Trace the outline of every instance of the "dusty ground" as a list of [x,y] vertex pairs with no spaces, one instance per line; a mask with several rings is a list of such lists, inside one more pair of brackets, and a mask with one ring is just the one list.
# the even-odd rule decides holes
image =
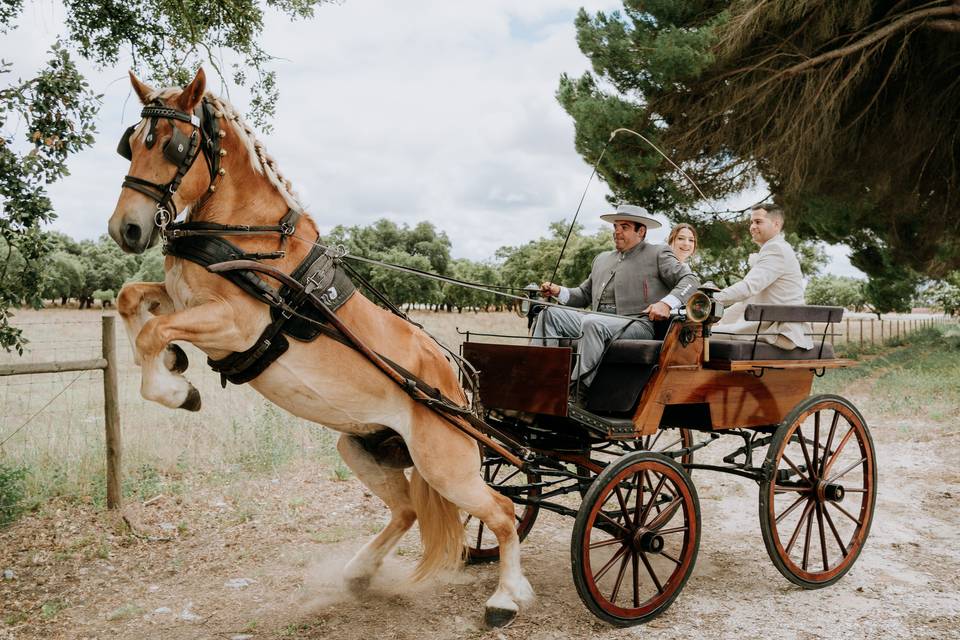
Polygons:
[[[747,480],[703,472],[696,475],[704,525],[698,563],[683,593],[666,613],[643,627],[616,630],[595,619],[579,601],[571,580],[569,550],[572,521],[543,512],[522,549],[526,571],[539,600],[506,630],[486,631],[481,628],[482,603],[495,588],[497,565],[475,565],[436,583],[413,588],[405,579],[420,552],[415,530],[404,539],[366,600],[355,601],[341,589],[339,571],[355,550],[386,521],[384,508],[354,479],[339,481],[329,468],[296,468],[280,475],[225,485],[207,479],[178,497],[162,495],[124,510],[137,535],[132,535],[120,519],[89,506],[52,502],[0,534],[0,594],[0,639],[55,638],[335,638],[342,640],[377,638],[697,638],[960,638],[960,427],[956,414],[930,423],[874,411],[879,392],[867,378],[843,390],[865,414],[876,442],[880,475],[878,503],[870,538],[857,564],[842,581],[824,590],[804,591],[787,582],[768,561],[759,530],[756,486]],[[722,440],[700,457],[714,460],[728,451]]]

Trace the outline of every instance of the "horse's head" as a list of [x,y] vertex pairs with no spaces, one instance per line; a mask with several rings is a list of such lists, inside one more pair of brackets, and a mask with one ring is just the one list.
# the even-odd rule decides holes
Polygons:
[[[202,102],[205,88],[205,74],[201,68],[191,83],[181,90],[155,90],[142,82],[131,72],[130,77],[133,88],[143,106],[140,123],[125,132],[118,148],[118,153],[132,161],[117,204],[108,224],[109,234],[125,252],[141,253],[157,242],[157,218],[166,216],[169,221],[184,207],[195,203],[209,190],[214,173],[213,141],[204,139],[209,133],[203,126],[206,114]],[[206,156],[206,162],[195,162],[201,154]]]

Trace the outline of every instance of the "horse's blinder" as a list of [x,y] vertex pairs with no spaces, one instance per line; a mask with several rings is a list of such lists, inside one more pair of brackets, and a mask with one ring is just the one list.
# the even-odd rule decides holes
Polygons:
[[[194,129],[189,136],[174,126],[172,136],[163,146],[163,156],[178,169],[172,180],[165,184],[154,183],[131,175],[124,176],[123,186],[139,192],[155,200],[159,209],[168,211],[171,218],[175,218],[177,213],[172,203],[172,197],[186,174],[202,151],[206,158],[210,175],[211,188],[219,173],[220,157],[220,142],[219,127],[210,104],[204,99],[192,115],[159,103],[144,106],[140,118],[150,118],[145,145],[149,150],[156,142],[155,130],[159,119],[178,120],[191,124]],[[132,160],[131,140],[137,125],[128,128],[121,137],[117,149],[118,154],[128,160]]]

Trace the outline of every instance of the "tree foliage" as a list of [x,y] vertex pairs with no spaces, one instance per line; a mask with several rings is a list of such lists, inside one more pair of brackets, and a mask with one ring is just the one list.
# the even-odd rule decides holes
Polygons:
[[[55,217],[45,186],[67,175],[67,158],[94,143],[94,119],[101,97],[93,93],[73,62],[77,55],[102,67],[115,67],[128,52],[143,78],[158,85],[185,84],[202,62],[252,93],[249,118],[267,131],[279,97],[275,73],[270,67],[271,56],[259,45],[266,9],[281,11],[293,20],[312,16],[315,8],[328,0],[232,0],[228,3],[172,2],[168,0],[66,0],[66,30],[52,44],[49,61],[33,78],[9,80],[10,64],[0,59],[0,77],[8,84],[0,86],[0,282],[6,283],[0,291],[0,348],[22,350],[21,332],[9,323],[10,309],[25,304],[38,306],[42,292],[40,277],[43,256],[50,251],[40,227]],[[16,28],[24,6],[22,0],[0,0],[0,34]]]
[[[421,222],[412,228],[405,224],[401,226],[387,219],[381,219],[368,226],[336,226],[323,240],[331,244],[343,244],[350,254],[447,276],[450,262],[450,241],[445,232],[438,232],[430,222]],[[388,295],[394,304],[438,304],[441,296],[439,283],[413,275],[360,263],[350,265],[375,287]]]
[[[10,308],[25,304],[40,306],[42,260],[49,248],[40,226],[55,217],[46,190],[47,185],[67,174],[66,162],[67,156],[92,144],[98,97],[93,94],[77,70],[66,49],[56,43],[50,53],[50,58],[35,78],[16,81],[0,89],[0,242],[0,347],[22,351],[21,331],[9,324]],[[0,78],[9,73],[9,64],[0,63]],[[9,126],[21,134],[8,133]]]
[[[732,194],[762,178],[789,209],[794,230],[803,237],[845,243],[853,249],[852,263],[878,282],[871,286],[877,301],[898,299],[914,280],[908,270],[937,279],[960,265],[960,114],[959,56],[960,8],[953,0],[624,0],[624,11],[578,15],[576,26],[579,45],[594,69],[580,78],[562,77],[557,97],[576,122],[576,149],[594,163],[613,129],[626,126],[644,134],[684,168],[711,199]],[[598,169],[617,198],[641,203],[697,226],[708,249],[724,246],[726,216],[693,209],[700,196],[668,163],[639,138],[621,134],[610,144]]]
[[960,271],[955,271],[942,281],[936,282],[931,284],[925,293],[925,298],[936,308],[951,316],[960,315]]
[[849,277],[827,275],[811,278],[808,283],[805,292],[806,303],[812,305],[839,306],[859,312],[863,310],[866,303],[864,288],[864,281]]

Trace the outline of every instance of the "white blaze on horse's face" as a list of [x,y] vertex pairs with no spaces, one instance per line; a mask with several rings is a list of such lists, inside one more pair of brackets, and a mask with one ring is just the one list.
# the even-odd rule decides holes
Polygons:
[[[111,237],[126,252],[139,254],[157,242],[159,235],[156,231],[157,202],[143,193],[129,188],[122,188],[114,211],[108,223],[108,231]],[[146,142],[150,122],[148,117],[138,125],[129,140],[132,157],[128,175],[160,185],[170,182],[177,173],[177,167],[164,157],[163,148],[174,132],[173,127],[179,127],[182,133],[189,135],[193,132],[190,125],[158,117],[152,132],[157,141],[147,149]],[[202,97],[205,84],[205,78],[201,69],[191,83],[180,93],[165,97],[165,104],[183,112],[191,112]],[[193,176],[197,167],[191,167],[173,198],[174,205],[179,209],[196,198],[205,188]],[[133,88],[141,103],[145,105],[156,99],[157,92],[134,76],[131,71],[130,77]]]
[[[112,239],[126,252],[139,254],[157,242],[157,236],[154,232],[155,228],[156,203],[144,194],[128,189],[122,189],[117,204],[108,224],[108,231]],[[168,181],[171,176],[156,175],[157,171],[150,171],[150,151],[144,147],[144,138],[148,127],[146,121],[142,121],[137,127],[130,139],[130,145],[133,152],[133,157],[128,173],[160,182]],[[175,169],[170,168],[171,175]]]

